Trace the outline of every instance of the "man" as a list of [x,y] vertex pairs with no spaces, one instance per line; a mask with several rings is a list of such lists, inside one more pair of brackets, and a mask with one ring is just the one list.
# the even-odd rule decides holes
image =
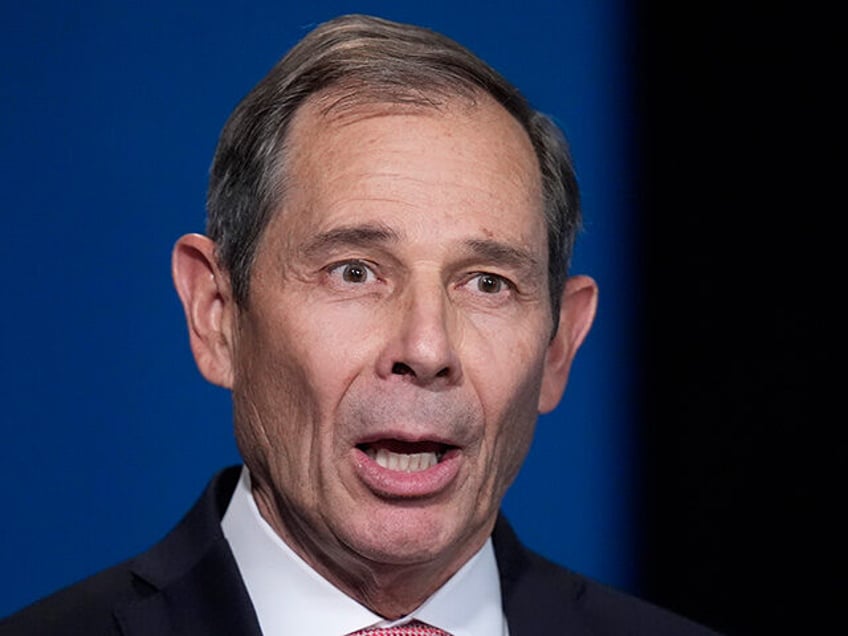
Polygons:
[[408,625],[400,633],[476,635],[708,633],[692,623],[563,570],[522,547],[497,510],[528,451],[537,415],[552,410],[562,396],[572,360],[592,322],[598,293],[593,279],[565,274],[579,220],[577,185],[566,147],[556,128],[489,67],[449,39],[421,28],[350,15],[320,26],[295,47],[238,106],[223,130],[213,166],[208,199],[208,236],[185,235],[175,245],[172,274],[187,317],[191,348],[205,379],[232,390],[236,437],[245,467],[221,472],[179,526],[152,550],[35,605],[2,623],[2,634],[353,634],[365,629]]

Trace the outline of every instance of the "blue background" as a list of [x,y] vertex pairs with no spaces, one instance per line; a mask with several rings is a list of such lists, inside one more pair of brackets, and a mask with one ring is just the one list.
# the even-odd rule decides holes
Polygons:
[[593,0],[463,3],[439,0],[425,3],[316,1],[310,2],[58,2],[39,0],[0,6],[0,165],[3,235],[0,264],[3,279],[0,318],[0,389],[3,450],[0,465],[0,570],[12,574],[0,581],[0,616],[58,588],[146,548],[173,526],[217,469],[238,460],[231,429],[229,395],[200,378],[190,354],[182,312],[169,277],[170,249],[180,233],[203,230],[206,177],[218,134],[231,109],[289,47],[317,23],[340,13],[362,12],[433,27],[468,46],[519,86],[538,108],[556,118],[570,139],[583,192],[587,228],[578,243],[573,271],[592,274],[602,287],[598,319],[578,359],[564,401],[554,414],[541,418],[531,456],[506,500],[506,510],[524,541],[555,560],[614,585],[633,590],[637,580],[635,507],[640,495],[634,446],[638,378],[635,367],[638,296],[631,276],[638,256],[631,237],[634,220],[632,175],[628,170],[631,78],[628,74],[628,18],[622,2]]

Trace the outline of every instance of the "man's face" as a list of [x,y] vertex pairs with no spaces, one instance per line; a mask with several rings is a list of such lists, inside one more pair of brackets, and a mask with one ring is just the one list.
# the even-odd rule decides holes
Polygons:
[[238,313],[235,329],[233,391],[237,436],[265,517],[305,559],[321,569],[365,563],[391,566],[439,563],[450,573],[482,545],[492,528],[500,501],[527,453],[538,411],[553,408],[562,391],[545,384],[552,321],[547,282],[547,249],[538,164],[526,133],[503,108],[482,97],[475,107],[461,101],[439,110],[366,106],[326,117],[310,102],[297,113],[290,132],[285,203],[268,226],[258,248],[247,306]]

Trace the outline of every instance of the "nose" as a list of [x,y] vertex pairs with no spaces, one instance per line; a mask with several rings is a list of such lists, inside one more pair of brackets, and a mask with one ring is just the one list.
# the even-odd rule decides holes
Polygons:
[[446,388],[457,383],[461,377],[461,367],[456,348],[456,320],[452,315],[445,291],[441,286],[434,285],[426,289],[422,286],[407,290],[403,297],[398,299],[397,310],[391,313],[388,337],[378,363],[378,373],[383,379],[400,378],[421,386],[436,389]]

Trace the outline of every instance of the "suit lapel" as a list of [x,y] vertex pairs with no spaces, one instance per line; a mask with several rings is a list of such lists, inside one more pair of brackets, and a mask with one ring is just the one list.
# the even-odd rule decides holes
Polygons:
[[501,515],[498,519],[492,536],[500,578],[503,608],[507,619],[510,636],[537,636],[541,634],[568,634],[572,636],[588,636],[595,633],[585,622],[580,609],[580,600],[585,590],[585,583],[581,579],[556,568],[537,555],[526,549],[520,542],[505,518]]
[[115,617],[125,636],[184,636],[201,634],[205,636],[228,635],[262,636],[254,610],[232,554],[221,530],[220,523],[238,479],[239,469],[233,468],[219,473],[197,503],[173,531],[149,551],[136,558],[131,565],[139,598],[116,607]]
[[229,549],[225,543],[220,543],[211,549],[189,570],[151,596],[118,608],[116,617],[125,636],[187,636],[201,634],[205,636],[228,635],[261,636],[256,616]]

